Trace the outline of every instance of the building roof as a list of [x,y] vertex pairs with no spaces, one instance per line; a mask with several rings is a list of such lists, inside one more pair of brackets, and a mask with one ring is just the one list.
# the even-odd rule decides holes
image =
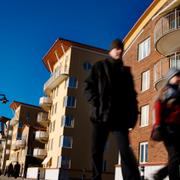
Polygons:
[[46,68],[51,72],[52,72],[54,65],[58,60],[55,54],[55,51],[58,51],[58,57],[60,58],[70,47],[74,46],[90,50],[95,51],[101,53],[107,54],[108,51],[104,49],[99,48],[92,46],[84,44],[69,40],[61,38],[58,38],[54,43],[50,49],[48,51],[43,58],[43,62]]
[[168,0],[154,0],[142,15],[135,24],[129,32],[125,37],[123,41],[124,42],[125,50],[130,46],[133,41],[143,29],[145,26],[151,19],[160,9]]
[[10,108],[14,110],[15,110],[21,105],[32,107],[37,109],[41,109],[41,107],[30,104],[25,103],[16,101],[14,101],[10,104]]

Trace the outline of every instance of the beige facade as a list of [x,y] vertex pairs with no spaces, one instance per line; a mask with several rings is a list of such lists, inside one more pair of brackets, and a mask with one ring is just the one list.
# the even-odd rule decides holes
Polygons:
[[144,13],[136,23],[124,39],[125,45],[124,61],[126,65],[131,66],[135,84],[138,95],[139,107],[140,113],[136,127],[131,133],[131,138],[132,146],[138,159],[140,166],[145,166],[145,176],[150,178],[155,171],[157,169],[161,166],[166,164],[167,160],[167,155],[164,147],[162,143],[158,143],[150,140],[150,136],[154,119],[153,114],[153,104],[157,94],[157,89],[161,88],[163,84],[163,80],[164,76],[170,67],[175,67],[180,68],[180,8],[180,0],[155,0]]
[[[50,49],[43,59],[46,66],[51,73],[50,78],[44,83],[44,91],[48,97],[40,97],[40,106],[48,112],[49,121],[48,132],[49,138],[47,144],[47,157],[45,158],[43,163],[45,168],[56,169],[60,168],[60,171],[68,168],[68,176],[71,177],[77,178],[81,177],[84,172],[87,178],[91,176],[91,159],[90,155],[91,129],[91,124],[89,118],[89,106],[85,98],[83,91],[83,83],[88,74],[93,63],[106,57],[107,57],[107,52],[101,49],[62,39],[58,39]],[[117,161],[118,154],[113,151],[114,143],[112,140],[107,149],[105,155],[105,173],[104,177],[108,180],[113,179],[114,171],[114,166]]]
[[2,172],[3,172],[5,168],[6,162],[9,158],[10,151],[11,141],[11,135],[7,132],[9,132],[13,129],[10,126],[10,119],[6,117],[0,117],[1,126],[0,139],[0,168]]
[[[25,176],[27,167],[31,164],[31,166],[36,165],[36,166],[41,165],[42,159],[35,153],[34,153],[38,148],[45,149],[45,144],[41,143],[35,139],[35,135],[36,131],[41,130],[45,131],[46,129],[37,122],[37,118],[39,114],[40,113],[44,112],[40,107],[27,104],[19,102],[13,102],[10,106],[13,111],[14,109],[14,117],[11,119],[10,124],[11,130],[8,131],[8,134],[11,135],[11,145],[9,159],[7,165],[11,162],[14,164],[18,161],[21,166],[20,175]],[[46,154],[42,157],[44,158]]]

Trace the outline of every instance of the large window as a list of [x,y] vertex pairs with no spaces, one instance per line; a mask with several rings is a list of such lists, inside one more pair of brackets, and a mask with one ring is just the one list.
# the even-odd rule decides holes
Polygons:
[[57,166],[63,168],[68,168],[66,169],[70,168],[71,164],[71,160],[70,157],[66,156],[59,156],[57,162]]
[[72,148],[72,141],[73,143],[72,137],[68,136],[60,136],[60,147],[67,148]]
[[148,161],[148,142],[144,142],[140,143],[140,147],[139,162],[142,163],[147,163]]
[[73,116],[69,115],[66,115],[62,117],[62,119],[61,126],[68,127],[73,127],[74,125],[74,121]]
[[142,92],[148,90],[150,87],[150,71],[149,70],[144,72],[143,72],[141,76],[141,80],[142,81],[141,84],[142,82],[141,87]]
[[143,127],[148,125],[149,119],[149,105],[144,105],[146,106],[142,106],[141,109],[141,119],[140,126]]
[[64,106],[67,107],[75,107],[76,104],[76,100],[74,96],[66,96],[64,99]]
[[69,77],[68,82],[68,87],[71,88],[77,88],[78,83],[77,82],[77,78],[75,77]]
[[22,120],[19,120],[18,128],[22,128],[23,127],[23,123]]
[[138,45],[138,59],[139,61],[143,59],[149,55],[150,53],[150,38],[147,39],[143,41],[143,42]]
[[18,131],[16,138],[16,140],[21,140],[22,138],[22,132]]
[[87,62],[86,61],[83,65],[84,70],[89,71],[92,67],[91,63]]

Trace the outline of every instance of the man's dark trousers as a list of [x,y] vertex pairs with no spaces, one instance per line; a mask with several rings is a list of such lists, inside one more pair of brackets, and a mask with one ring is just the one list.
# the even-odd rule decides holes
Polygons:
[[104,125],[100,124],[93,124],[92,127],[92,153],[93,173],[93,180],[102,180],[101,177],[102,172],[103,156],[104,148],[106,144],[108,137],[109,133],[112,132],[112,133],[116,139],[118,147],[119,152],[120,151],[123,180],[140,180],[140,177],[138,167],[135,156],[134,155],[130,147],[129,146],[128,129],[124,129],[113,131],[111,129]]

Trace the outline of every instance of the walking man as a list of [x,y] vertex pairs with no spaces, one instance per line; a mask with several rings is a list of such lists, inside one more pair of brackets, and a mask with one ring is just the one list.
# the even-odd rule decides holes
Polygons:
[[113,133],[116,139],[118,147],[121,157],[122,175],[124,180],[140,180],[140,176],[136,159],[129,145],[129,140],[128,136],[129,128],[133,128],[136,123],[138,112],[136,96],[136,92],[134,88],[133,78],[130,71],[130,67],[127,67],[123,65],[122,57],[124,48],[122,41],[116,38],[112,43],[111,48],[109,52],[109,58],[99,61],[94,64],[88,77],[85,81],[85,92],[87,99],[90,104],[92,108],[91,118],[92,126],[92,156],[93,180],[101,180],[104,147],[105,147],[108,137],[109,133]]

